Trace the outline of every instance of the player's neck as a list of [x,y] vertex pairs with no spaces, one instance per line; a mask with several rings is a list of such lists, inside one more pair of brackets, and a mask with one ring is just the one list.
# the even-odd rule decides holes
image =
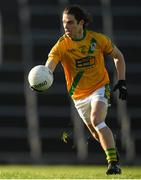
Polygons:
[[77,41],[84,39],[84,38],[86,34],[85,30],[81,30],[83,31],[78,32],[74,38],[71,39],[75,40],[79,40]]
[[78,39],[82,39],[84,35],[84,30],[82,30],[79,32],[78,33],[76,38]]

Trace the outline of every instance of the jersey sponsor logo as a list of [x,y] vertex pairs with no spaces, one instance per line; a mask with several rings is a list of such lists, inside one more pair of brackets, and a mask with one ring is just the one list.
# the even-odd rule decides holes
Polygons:
[[89,56],[85,57],[81,59],[75,60],[76,68],[79,69],[85,68],[89,68],[93,67],[96,63],[96,58],[93,56]]

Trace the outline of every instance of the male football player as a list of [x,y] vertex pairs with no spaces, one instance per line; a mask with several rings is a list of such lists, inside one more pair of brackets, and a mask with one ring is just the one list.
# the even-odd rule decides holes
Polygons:
[[76,5],[72,5],[65,8],[62,15],[62,20],[64,31],[64,35],[61,37],[59,39],[49,53],[47,61],[45,65],[49,67],[52,72],[54,71],[57,64],[61,63],[63,67],[66,80],[66,83],[69,95],[70,95],[79,114],[95,139],[99,141],[105,153],[108,164],[108,168],[105,174],[121,174],[121,169],[119,165],[119,161],[112,131],[105,123],[110,96],[110,90],[109,86],[110,82],[108,73],[105,67],[105,55],[111,56],[114,62],[117,72],[117,83],[114,88],[114,90],[119,90],[119,96],[122,100],[126,100],[127,94],[125,75],[125,62],[124,57],[120,50],[112,42],[108,37],[103,34],[96,32],[88,30],[87,27],[89,20],[88,16],[82,8]]

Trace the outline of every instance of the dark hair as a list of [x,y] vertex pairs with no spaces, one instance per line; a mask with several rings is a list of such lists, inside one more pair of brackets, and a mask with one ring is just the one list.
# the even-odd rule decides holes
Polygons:
[[90,24],[91,24],[93,20],[92,19],[91,15],[86,12],[84,12],[86,11],[79,6],[77,5],[72,5],[65,7],[65,8],[63,12],[64,13],[65,13],[69,14],[74,15],[74,16],[78,23],[79,22],[82,20],[84,20],[84,24],[83,28],[84,28]]

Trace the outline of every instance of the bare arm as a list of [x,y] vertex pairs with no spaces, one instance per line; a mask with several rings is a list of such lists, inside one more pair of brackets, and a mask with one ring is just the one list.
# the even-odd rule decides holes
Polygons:
[[114,47],[114,48],[111,54],[110,54],[113,59],[114,59],[114,63],[117,71],[117,76],[118,80],[125,80],[125,73],[126,69],[124,57],[120,50],[116,47]]
[[57,64],[56,65],[55,61],[51,60],[52,61],[47,61],[45,65],[46,66],[53,72],[51,73],[53,73],[55,69]]
[[114,48],[111,54],[110,54],[111,56],[114,60],[115,65],[117,72],[117,78],[118,80],[117,85],[116,83],[113,89],[113,91],[116,91],[118,88],[119,92],[119,98],[123,100],[126,100],[128,95],[126,86],[125,73],[126,69],[124,57],[120,50],[116,47],[114,47]]

